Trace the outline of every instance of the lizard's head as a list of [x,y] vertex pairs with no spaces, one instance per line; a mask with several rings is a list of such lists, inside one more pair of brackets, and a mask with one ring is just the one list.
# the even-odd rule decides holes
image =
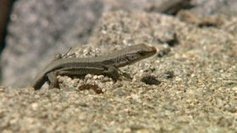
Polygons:
[[127,55],[126,54],[126,58],[130,63],[128,64],[131,64],[135,62],[151,56],[155,54],[157,51],[155,47],[144,45],[146,44],[141,44],[139,45],[135,45],[131,46],[126,50],[129,51]]
[[140,44],[138,45],[133,45],[120,50],[116,51],[111,55],[113,55],[112,59],[110,59],[103,62],[106,64],[113,65],[117,67],[122,67],[126,65],[132,64],[138,61],[151,56],[155,54],[157,50],[156,49],[155,47],[144,45],[146,44]]

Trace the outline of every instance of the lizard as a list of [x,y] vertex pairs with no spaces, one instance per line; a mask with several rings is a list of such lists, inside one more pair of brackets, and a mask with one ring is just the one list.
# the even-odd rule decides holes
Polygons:
[[58,57],[58,59],[55,59],[51,62],[41,71],[37,74],[33,82],[32,81],[32,86],[35,90],[39,90],[43,85],[47,81],[49,85],[49,88],[53,88],[58,87],[57,75],[58,76],[59,75],[64,76],[62,75],[71,76],[85,76],[86,74],[103,75],[110,77],[115,81],[119,78],[118,68],[135,63],[136,62],[149,57],[155,54],[157,51],[155,47],[146,45],[144,44],[137,44],[139,45],[134,45],[126,47],[126,48],[115,51],[111,53],[95,57],[91,57],[79,58],[75,57],[69,58],[64,58]]

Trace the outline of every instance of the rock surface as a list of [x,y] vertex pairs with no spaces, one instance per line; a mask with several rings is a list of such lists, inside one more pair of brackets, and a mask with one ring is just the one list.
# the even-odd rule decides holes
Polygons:
[[[7,40],[8,45],[4,51],[2,59],[3,59],[3,83],[6,85],[16,87],[28,85],[32,78],[41,67],[47,62],[49,62],[54,55],[59,52],[64,52],[64,49],[67,49],[81,42],[81,43],[86,41],[93,27],[96,23],[96,21],[100,18],[103,8],[102,2],[99,0],[86,0],[88,1],[81,0],[77,1],[73,0],[64,1],[52,0],[46,0],[40,1],[34,0],[30,1],[26,0],[20,0],[15,4],[15,8],[12,15],[12,21],[10,25],[9,30],[10,34]],[[21,78],[21,82],[17,81]]]
[[[43,89],[39,91],[35,91],[31,88],[18,89],[4,88],[0,88],[0,129],[4,132],[68,132],[90,132],[94,131],[101,132],[194,132],[237,132],[237,98],[237,39],[237,17],[225,17],[222,24],[217,26],[208,26],[201,27],[184,22],[175,17],[163,15],[158,13],[147,13],[143,12],[129,13],[121,11],[104,14],[100,20],[98,25],[92,34],[85,49],[91,47],[101,49],[98,54],[102,53],[130,45],[142,43],[153,45],[161,50],[168,47],[171,50],[165,54],[160,54],[132,65],[124,67],[121,70],[131,75],[132,80],[124,79],[115,83],[108,78],[103,76],[98,76],[88,75],[83,79],[72,78],[65,76],[58,76],[60,83],[60,89]],[[147,76],[160,82],[159,84],[151,85],[141,79]],[[79,47],[71,53],[80,53],[85,48]],[[96,51],[92,51],[92,55]]]
[[[164,3],[170,3],[170,0],[125,0],[116,1],[118,0],[67,0],[69,1],[43,0],[39,1],[35,0],[27,1],[29,0],[18,0],[15,5],[13,13],[11,17],[11,23],[9,27],[9,35],[7,38],[7,46],[2,55],[2,63],[3,79],[2,83],[7,86],[18,87],[26,87],[32,79],[39,70],[41,68],[50,61],[55,54],[65,52],[70,47],[79,46],[83,43],[87,43],[87,40],[101,16],[103,14],[109,11],[120,10],[125,10],[130,12],[145,11],[151,13],[156,13],[161,11],[161,7],[165,9]],[[237,10],[236,6],[237,4],[236,0],[219,0],[221,1],[213,0],[183,0],[185,1],[189,1],[193,8],[189,7],[189,11],[201,17],[204,16],[209,16],[215,14],[235,15]],[[164,38],[160,38],[160,41],[167,41],[168,38],[173,36],[173,32]],[[187,8],[180,6],[175,7],[177,11]],[[162,33],[156,30],[156,34],[162,34]],[[18,82],[20,78],[22,82]],[[177,1],[181,0],[174,0]]]

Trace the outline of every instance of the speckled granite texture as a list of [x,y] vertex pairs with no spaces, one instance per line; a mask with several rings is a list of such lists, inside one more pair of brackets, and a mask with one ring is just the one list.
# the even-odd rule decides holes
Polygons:
[[[98,54],[128,45],[132,45],[140,43],[146,43],[161,49],[168,46],[171,51],[165,54],[160,54],[127,67],[122,68],[121,70],[131,75],[132,80],[124,79],[115,83],[107,77],[99,76],[87,75],[85,79],[72,78],[65,76],[58,76],[60,83],[60,89],[54,89],[48,90],[47,86],[43,89],[39,91],[35,91],[31,88],[14,89],[6,87],[0,88],[0,129],[4,132],[96,132],[207,132],[237,132],[237,57],[237,24],[237,17],[225,17],[222,24],[217,26],[208,26],[200,27],[181,21],[177,18],[156,13],[148,13],[142,12],[130,13],[120,12],[105,13],[89,40],[88,44],[85,48],[91,47],[101,49]],[[148,85],[146,81],[141,79],[148,76],[151,79],[156,79],[160,84]],[[79,53],[83,47],[79,47],[72,52]]]

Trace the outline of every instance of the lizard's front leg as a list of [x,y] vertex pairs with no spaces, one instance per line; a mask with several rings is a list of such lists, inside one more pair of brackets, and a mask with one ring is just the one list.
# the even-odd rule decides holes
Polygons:
[[133,78],[128,74],[121,71],[121,70],[114,66],[106,66],[106,69],[104,71],[104,75],[111,77],[114,81],[118,81],[116,80],[121,79],[120,77],[121,75],[126,78],[130,80]]
[[106,66],[104,71],[103,74],[107,76],[112,78],[115,82],[116,81],[119,79],[119,72],[118,74],[119,69],[114,66]]

